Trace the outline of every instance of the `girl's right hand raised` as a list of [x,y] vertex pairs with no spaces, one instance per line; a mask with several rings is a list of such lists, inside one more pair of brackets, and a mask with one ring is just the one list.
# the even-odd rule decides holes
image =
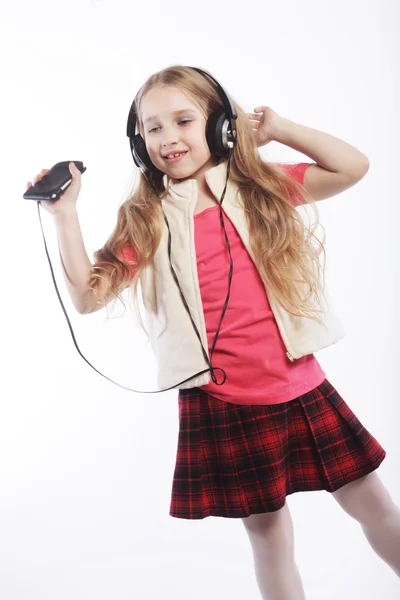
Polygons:
[[[81,173],[74,163],[69,163],[69,169],[73,178],[67,189],[63,192],[58,200],[52,201],[44,200],[40,201],[41,206],[47,211],[53,215],[65,213],[76,208],[77,200],[81,186]],[[43,169],[33,180],[33,184],[42,179],[49,171],[49,169]],[[27,189],[28,189],[32,186],[32,182],[28,182]]]

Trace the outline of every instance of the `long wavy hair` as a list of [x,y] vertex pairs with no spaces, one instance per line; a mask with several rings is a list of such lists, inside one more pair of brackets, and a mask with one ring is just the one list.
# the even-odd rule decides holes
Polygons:
[[[291,314],[312,319],[322,324],[320,304],[324,291],[326,255],[324,245],[314,233],[320,223],[315,201],[302,186],[282,170],[263,160],[258,151],[252,127],[243,109],[233,99],[237,112],[237,139],[231,158],[230,179],[238,186],[248,224],[252,251],[259,274],[269,293]],[[163,185],[163,175],[151,174],[147,175],[158,193],[157,194],[138,168],[138,180],[126,199],[119,208],[116,226],[103,247],[94,253],[95,261],[90,271],[89,286],[92,292],[92,302],[86,312],[90,312],[103,305],[106,299],[114,296],[114,301],[118,298],[124,303],[120,295],[123,290],[130,287],[135,308],[141,325],[145,331],[138,304],[138,287],[143,269],[152,264],[161,239],[164,223],[162,216],[162,201],[169,192]],[[175,86],[185,93],[202,111],[206,118],[214,111],[223,108],[223,103],[212,83],[196,71],[186,66],[172,66],[154,74],[146,81],[135,98],[135,102],[139,131],[144,139],[143,123],[141,116],[141,103],[144,96],[153,87],[162,85]],[[313,226],[307,227],[290,199],[290,195],[299,199],[301,204],[312,206],[316,216]],[[123,252],[133,248],[135,259],[130,260]],[[319,257],[322,252],[324,256],[324,264],[322,268]]]

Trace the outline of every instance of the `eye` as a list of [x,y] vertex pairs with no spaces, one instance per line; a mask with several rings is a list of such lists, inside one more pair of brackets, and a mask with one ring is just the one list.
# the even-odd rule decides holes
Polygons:
[[[183,119],[178,122],[180,126],[181,124],[186,125],[188,123],[189,123],[193,120],[185,119]],[[148,133],[152,133],[162,128],[160,127],[156,127],[151,129],[150,129]]]

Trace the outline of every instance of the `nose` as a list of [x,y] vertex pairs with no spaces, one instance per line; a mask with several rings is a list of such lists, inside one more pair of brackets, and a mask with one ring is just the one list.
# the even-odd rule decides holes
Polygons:
[[179,136],[177,131],[175,128],[171,128],[164,127],[163,132],[161,144],[163,148],[178,144],[179,139]]

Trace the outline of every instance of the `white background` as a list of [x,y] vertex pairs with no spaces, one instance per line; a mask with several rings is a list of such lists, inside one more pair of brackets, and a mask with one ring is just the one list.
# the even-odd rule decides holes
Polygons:
[[[358,147],[370,158],[370,173],[353,189],[317,204],[327,235],[329,289],[346,330],[346,339],[316,355],[329,379],[364,424],[388,452],[378,473],[396,502],[400,505],[399,404],[398,172],[399,156],[399,5],[397,1],[326,0],[238,3],[234,1],[202,2],[42,1],[9,2],[0,5],[2,190],[1,247],[2,386],[0,405],[0,595],[3,600],[111,600],[175,598],[184,600],[259,599],[250,545],[241,520],[210,517],[201,521],[178,520],[168,516],[178,432],[177,391],[154,395],[135,394],[107,381],[87,365],[77,353],[51,279],[35,203],[22,198],[28,180],[61,160],[82,160],[86,167],[78,207],[84,239],[89,258],[107,239],[115,225],[118,207],[126,198],[136,174],[126,135],[126,120],[133,97],[150,74],[177,62],[209,69],[247,112],[264,103],[291,120],[331,133]],[[400,583],[392,571],[373,553],[358,524],[346,515],[327,492],[298,493],[287,499],[295,522],[296,555],[308,600],[398,599]],[[42,221],[58,284],[81,351],[97,369],[126,387],[156,389],[153,359],[129,309],[117,304],[113,319],[106,323],[106,311],[87,316],[78,315],[70,302],[60,268],[53,218],[42,209]],[[262,150],[266,159],[299,162],[309,158],[274,142]]]

